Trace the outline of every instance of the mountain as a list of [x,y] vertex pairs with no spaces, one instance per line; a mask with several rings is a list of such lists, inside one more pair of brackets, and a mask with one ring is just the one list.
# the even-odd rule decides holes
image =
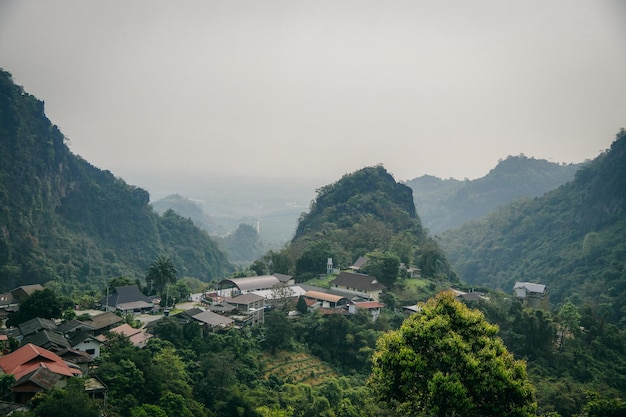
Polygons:
[[219,243],[232,263],[239,265],[248,265],[263,255],[264,251],[264,247],[260,240],[257,230],[252,226],[242,222],[235,231],[222,238],[217,239]]
[[108,171],[96,168],[80,157],[71,153],[62,132],[45,117],[44,104],[13,83],[10,73],[0,70],[0,289],[7,290],[22,284],[42,283],[54,279],[66,293],[84,286],[101,286],[104,279],[119,276],[142,278],[148,265],[161,253],[172,257],[180,273],[207,281],[231,272],[232,267],[207,233],[199,229],[189,220],[169,211],[160,216],[150,207],[148,191],[125,183]]
[[626,132],[622,129],[609,149],[579,170],[572,181],[542,196],[515,202],[485,217],[442,235],[441,241],[447,255],[461,278],[471,284],[488,286],[510,293],[516,281],[529,281],[548,285],[551,303],[557,305],[568,298],[580,305],[586,303],[603,311],[609,320],[621,320],[626,305]]
[[317,189],[317,196],[311,204],[309,212],[301,215],[295,234],[288,246],[279,255],[266,260],[273,272],[294,274],[301,279],[326,272],[327,258],[333,258],[334,267],[348,268],[360,256],[376,251],[395,256],[408,266],[417,265],[425,275],[449,275],[448,263],[439,248],[423,228],[414,206],[411,188],[398,182],[381,166],[365,168],[344,176],[336,182]]
[[153,208],[157,213],[162,214],[171,209],[183,217],[191,219],[194,224],[206,231],[212,236],[226,234],[226,230],[215,222],[204,210],[201,203],[180,195],[181,194],[172,194],[151,203]]
[[474,180],[442,179],[427,175],[409,181],[405,184],[412,188],[416,207],[425,226],[433,233],[437,234],[460,226],[464,223],[482,217],[495,209],[520,198],[540,196],[553,189],[573,179],[581,164],[557,164],[544,160],[520,156],[510,156],[500,162],[484,177]]

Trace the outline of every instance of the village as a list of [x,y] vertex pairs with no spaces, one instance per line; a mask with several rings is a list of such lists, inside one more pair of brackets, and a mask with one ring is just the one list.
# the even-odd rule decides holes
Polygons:
[[[195,322],[207,333],[264,325],[267,310],[288,307],[288,317],[294,319],[303,314],[314,312],[324,315],[338,314],[343,315],[365,314],[371,321],[376,321],[384,307],[381,298],[386,286],[378,282],[376,278],[359,272],[359,268],[368,260],[361,259],[346,271],[328,270],[334,277],[329,283],[329,289],[296,283],[292,276],[282,274],[222,279],[212,291],[194,294],[176,305],[162,307],[160,297],[146,296],[136,284],[116,287],[97,302],[94,309],[77,309],[75,318],[68,320],[58,320],[36,317],[9,328],[3,328],[0,337],[4,353],[0,358],[0,371],[3,377],[12,377],[1,400],[16,407],[27,403],[38,393],[65,386],[67,379],[76,376],[86,377],[85,390],[91,396],[105,398],[108,386],[90,374],[108,339],[113,333],[125,337],[136,347],[143,349],[154,335],[152,329],[161,320],[172,318],[181,324]],[[20,302],[36,292],[44,289],[40,284],[22,286],[0,296],[0,311],[4,319],[19,308]],[[513,289],[515,296],[529,306],[536,307],[547,302],[547,291],[545,285],[518,281]],[[489,301],[483,293],[467,292],[452,289],[457,299],[468,301]],[[420,305],[401,306],[405,315],[419,311]]]

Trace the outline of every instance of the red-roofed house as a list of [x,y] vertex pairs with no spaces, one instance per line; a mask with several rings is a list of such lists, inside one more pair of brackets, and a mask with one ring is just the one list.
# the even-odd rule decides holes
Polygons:
[[14,395],[14,402],[25,403],[38,392],[45,391],[53,388],[66,379],[72,377],[82,375],[82,371],[76,367],[71,367],[56,354],[32,344],[28,344],[7,355],[0,357],[0,368],[4,373],[13,375],[16,381],[11,388]]
[[383,304],[375,301],[369,301],[367,302],[355,302],[349,305],[348,311],[352,314],[356,314],[358,310],[364,310],[368,312],[374,322],[380,316],[381,310],[384,306]]
[[151,334],[146,332],[145,329],[138,329],[134,328],[127,324],[124,324],[115,328],[111,329],[111,332],[121,334],[129,338],[130,342],[135,346],[140,348],[144,348],[147,344],[148,340],[154,336]]

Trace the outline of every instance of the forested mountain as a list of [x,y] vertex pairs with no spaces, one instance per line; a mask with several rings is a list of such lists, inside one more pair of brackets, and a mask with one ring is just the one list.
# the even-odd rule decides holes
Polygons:
[[539,196],[571,180],[582,164],[557,164],[544,160],[520,156],[510,156],[500,162],[484,177],[474,180],[442,179],[427,175],[409,181],[405,184],[412,188],[416,207],[425,227],[435,234],[458,227],[467,222],[482,217],[497,208],[520,198]]
[[586,304],[600,309],[607,319],[616,322],[623,319],[623,313],[626,306],[626,176],[626,133],[622,128],[610,149],[580,169],[576,174],[574,180],[543,196],[516,202],[497,211],[484,218],[442,235],[442,243],[449,258],[462,279],[470,283],[496,288],[510,293],[515,281],[531,281],[548,285],[552,305],[556,305],[568,298],[578,305]]
[[235,231],[222,238],[216,239],[221,246],[232,263],[246,266],[263,255],[263,246],[259,238],[259,234],[255,228],[248,224],[242,223]]
[[177,213],[183,217],[191,219],[197,226],[205,230],[211,235],[218,235],[224,232],[218,225],[213,222],[208,214],[204,210],[201,204],[186,197],[177,194],[173,194],[153,202],[151,204],[155,211],[160,214],[163,214],[170,209]]
[[377,251],[397,256],[399,260],[407,265],[418,265],[427,276],[439,274],[447,277],[450,271],[445,256],[423,228],[414,206],[411,188],[399,183],[381,166],[363,168],[353,173],[344,175],[340,180],[317,190],[317,197],[311,204],[310,211],[301,215],[294,237],[286,248],[276,257],[265,260],[275,272],[295,274],[300,279],[326,272],[326,258],[333,258],[334,266],[348,267],[359,257],[373,251]]
[[22,284],[41,283],[55,279],[67,293],[90,282],[101,286],[102,280],[121,275],[142,278],[146,267],[161,253],[171,255],[182,275],[208,280],[228,273],[232,267],[207,234],[194,226],[192,222],[170,211],[160,217],[149,204],[149,195],[145,190],[129,185],[109,172],[98,169],[70,151],[60,130],[48,120],[44,113],[44,104],[13,83],[10,73],[0,71],[0,288],[6,290]]

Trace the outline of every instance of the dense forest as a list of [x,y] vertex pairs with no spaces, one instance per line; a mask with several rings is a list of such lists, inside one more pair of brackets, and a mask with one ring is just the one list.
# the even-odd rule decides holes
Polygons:
[[516,280],[539,282],[548,285],[552,305],[558,305],[569,299],[579,305],[588,304],[615,323],[623,319],[626,302],[626,247],[624,239],[626,235],[626,132],[622,129],[610,149],[578,171],[574,180],[543,196],[516,202],[498,210],[486,217],[443,235],[441,241],[453,265],[464,281],[510,293]]
[[439,234],[445,231],[456,228],[469,221],[479,219],[497,208],[521,198],[530,198],[540,196],[573,179],[576,172],[583,164],[559,164],[521,155],[510,156],[500,162],[482,178],[471,180],[442,179],[429,175],[425,175],[406,182],[405,184],[412,188],[416,208],[424,225],[434,234]]
[[117,276],[143,277],[145,268],[161,253],[171,254],[182,274],[208,281],[226,274],[233,269],[224,255],[206,233],[194,226],[192,222],[170,211],[160,216],[149,206],[149,195],[145,190],[128,184],[108,171],[96,168],[83,159],[71,153],[62,132],[44,115],[44,104],[13,83],[10,73],[0,71],[0,285],[3,290],[9,290],[19,285],[55,281],[68,293],[94,284],[100,287],[103,278]]

